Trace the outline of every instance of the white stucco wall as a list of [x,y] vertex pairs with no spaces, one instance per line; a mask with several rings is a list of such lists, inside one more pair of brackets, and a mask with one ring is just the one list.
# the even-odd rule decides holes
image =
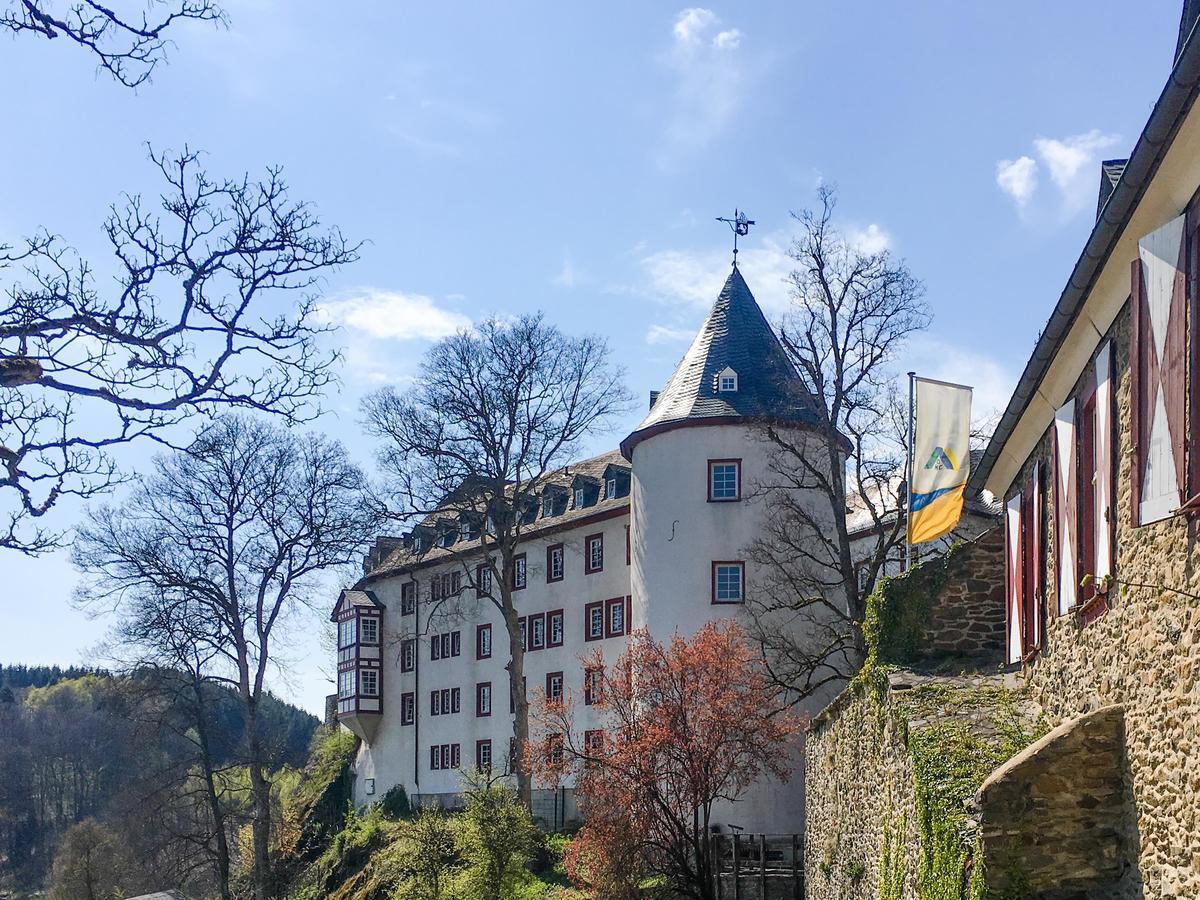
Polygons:
[[[370,587],[384,604],[384,712],[371,744],[363,744],[356,762],[356,804],[379,799],[394,784],[403,784],[409,795],[452,794],[460,790],[460,773],[455,770],[430,770],[430,747],[435,744],[460,744],[462,769],[474,766],[476,740],[492,739],[494,765],[502,768],[513,732],[513,715],[509,712],[507,636],[498,612],[489,600],[474,600],[474,590],[464,586],[461,603],[430,618],[429,586],[432,576],[462,568],[462,563],[446,563],[416,571],[420,603],[416,616],[401,616],[401,585],[407,576],[380,580]],[[582,703],[583,675],[581,658],[599,648],[610,663],[624,650],[625,638],[585,641],[584,609],[588,603],[627,596],[630,592],[630,566],[626,564],[625,528],[630,519],[627,506],[619,515],[599,522],[586,522],[521,546],[527,557],[527,587],[516,594],[517,607],[522,616],[560,609],[564,610],[564,646],[531,651],[524,658],[529,694],[544,688],[547,672],[564,672],[564,689],[577,694],[580,730],[594,727],[590,709]],[[429,635],[461,630],[461,655],[450,659],[430,660]],[[460,712],[448,715],[430,716],[430,691],[455,687],[461,690]],[[584,537],[598,533],[604,534],[605,555],[603,571],[584,574]],[[563,581],[546,583],[546,546],[563,543],[565,562]],[[400,672],[400,642],[414,634],[418,637],[416,672]],[[491,659],[476,660],[476,624],[493,625],[493,651]],[[476,684],[492,682],[492,715],[476,717]],[[416,693],[417,715],[414,725],[401,725],[401,696],[410,690]],[[365,795],[366,779],[375,779],[375,796]],[[643,624],[634,614],[632,625]]]

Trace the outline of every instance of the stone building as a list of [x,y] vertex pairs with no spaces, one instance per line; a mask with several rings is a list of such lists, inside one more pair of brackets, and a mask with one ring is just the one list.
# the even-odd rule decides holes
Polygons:
[[[622,653],[631,630],[645,627],[658,641],[692,634],[710,620],[740,617],[757,573],[744,551],[759,529],[764,504],[757,489],[770,476],[770,446],[756,431],[765,420],[787,433],[808,433],[814,425],[812,402],[736,266],[703,326],[642,422],[614,451],[572,464],[556,474],[530,509],[513,578],[525,641],[526,689],[581,697],[579,725],[586,733],[602,727],[587,705],[587,676],[580,657],[598,648],[610,664]],[[484,551],[478,524],[434,516],[402,539],[382,539],[368,558],[363,579],[340,597],[332,616],[339,624],[339,717],[364,740],[355,764],[355,801],[364,804],[398,784],[419,801],[454,804],[464,768],[506,768],[514,727],[507,672],[507,638],[500,614],[473,576]],[[762,783],[717,818],[756,832],[800,831],[803,823],[803,773],[799,769],[788,785]],[[535,811],[553,825],[574,816],[569,790],[555,794],[535,791]]]
[[1129,159],[1104,163],[1096,223],[971,482],[1002,500],[1004,560],[913,577],[931,582],[890,588],[921,610],[950,586],[967,596],[990,597],[1003,585],[1002,611],[991,612],[1004,635],[990,646],[993,665],[965,665],[912,636],[937,627],[936,616],[916,624],[877,597],[872,666],[815,724],[808,745],[810,820],[806,863],[810,898],[942,896],[1060,898],[1199,897],[1200,893],[1200,572],[1196,514],[1200,507],[1200,176],[1200,38],[1194,34],[1198,3],[1185,4],[1172,72]]

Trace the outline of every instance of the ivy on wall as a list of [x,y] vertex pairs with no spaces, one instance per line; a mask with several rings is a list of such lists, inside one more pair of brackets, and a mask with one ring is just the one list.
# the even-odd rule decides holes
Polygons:
[[1018,713],[1019,694],[998,685],[935,682],[899,692],[889,690],[887,671],[923,660],[930,662],[926,640],[934,602],[945,585],[955,557],[965,545],[959,543],[945,555],[915,567],[901,575],[883,579],[868,599],[864,630],[868,651],[866,662],[857,679],[857,687],[874,700],[881,717],[890,716],[910,758],[914,785],[917,846],[910,847],[907,815],[902,813],[885,824],[878,874],[878,900],[904,900],[910,855],[916,858],[915,885],[917,900],[984,900],[989,896],[975,826],[968,818],[965,805],[992,771],[1049,730],[1042,720],[1027,727]]

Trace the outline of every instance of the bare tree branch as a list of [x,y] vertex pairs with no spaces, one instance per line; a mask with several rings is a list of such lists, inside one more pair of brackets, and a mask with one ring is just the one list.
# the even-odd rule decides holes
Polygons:
[[279,169],[269,169],[264,180],[214,180],[201,167],[199,154],[186,149],[178,155],[150,154],[167,188],[154,205],[130,195],[111,211],[104,228],[117,262],[112,290],[101,290],[89,264],[47,232],[29,239],[18,249],[0,247],[0,272],[12,275],[0,300],[0,497],[6,498],[0,530],[0,547],[34,553],[55,545],[60,535],[37,524],[65,497],[90,498],[123,478],[109,452],[116,446],[145,437],[170,445],[176,426],[193,416],[235,408],[264,410],[292,422],[308,419],[332,378],[336,355],[320,348],[318,338],[328,330],[315,311],[320,274],[357,259],[357,249],[335,229],[324,230],[308,204],[291,200]]
[[166,35],[177,23],[187,20],[225,24],[227,19],[221,8],[211,0],[151,0],[141,4],[141,10],[123,14],[107,6],[88,0],[72,3],[59,12],[53,0],[12,0],[0,7],[0,31],[6,30],[15,35],[27,34],[51,40],[63,37],[94,55],[99,67],[124,86],[134,88],[149,80],[156,66],[165,59],[170,42]]

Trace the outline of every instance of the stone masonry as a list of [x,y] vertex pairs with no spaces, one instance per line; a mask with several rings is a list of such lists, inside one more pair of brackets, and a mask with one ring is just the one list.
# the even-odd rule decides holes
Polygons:
[[1111,705],[1063,724],[998,768],[982,785],[974,801],[989,889],[995,895],[1046,898],[1111,895],[1127,868],[1128,853],[1124,845],[1125,798],[1124,793],[1123,708]]

